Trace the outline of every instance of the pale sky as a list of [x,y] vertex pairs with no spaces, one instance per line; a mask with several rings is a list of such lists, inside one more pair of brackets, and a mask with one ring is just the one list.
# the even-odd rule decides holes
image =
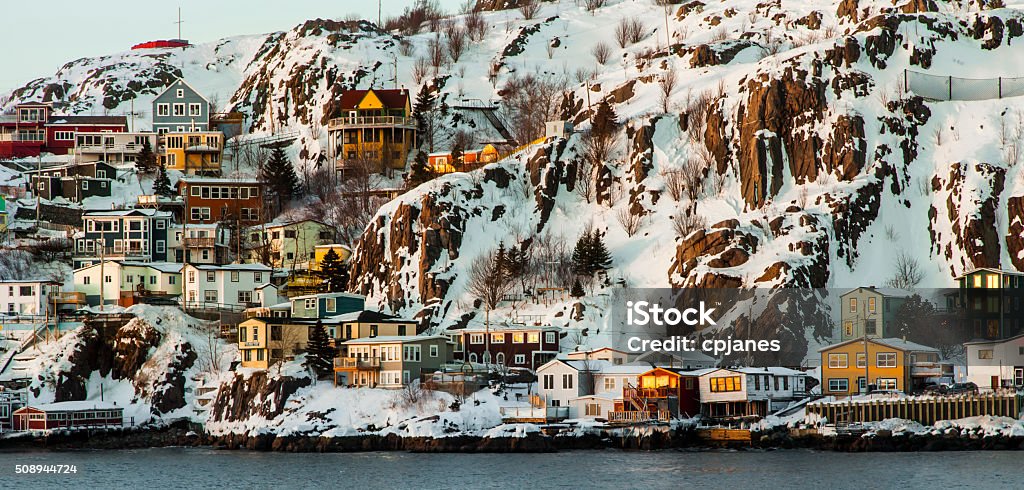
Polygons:
[[[230,36],[287,30],[308,19],[321,18],[342,18],[352,12],[370,20],[376,21],[378,2],[374,0],[176,0],[161,2],[118,0],[84,1],[80,0],[36,0],[19,3],[18,8],[4,8],[0,21],[0,59],[0,93],[20,86],[35,78],[52,75],[66,62],[81,58],[121,52],[140,42],[177,37],[177,8],[182,7],[182,37],[194,43],[202,43]],[[414,0],[380,0],[384,18],[400,13]],[[440,0],[441,6],[450,12],[455,12],[463,0]]]

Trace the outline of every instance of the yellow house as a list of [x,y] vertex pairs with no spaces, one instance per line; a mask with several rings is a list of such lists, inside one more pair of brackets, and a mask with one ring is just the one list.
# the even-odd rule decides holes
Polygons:
[[318,245],[314,247],[314,259],[309,265],[309,271],[319,271],[319,265],[323,260],[327,253],[332,249],[337,254],[342,262],[347,262],[351,255],[351,249],[341,244],[329,244],[325,245]]
[[315,328],[315,320],[285,318],[264,318],[249,318],[238,325],[238,347],[241,358],[241,366],[245,368],[266,369],[271,365],[283,359],[293,356],[307,346],[311,328]]
[[169,169],[179,170],[186,174],[211,175],[220,175],[223,151],[223,133],[216,131],[190,131],[178,133],[166,133],[160,136],[158,147],[159,163]]
[[881,390],[895,390],[911,392],[923,387],[926,378],[944,375],[944,370],[939,360],[939,353],[936,349],[900,339],[891,338],[879,339],[871,338],[865,339],[861,338],[830,345],[820,350],[822,395],[843,396],[864,393],[869,383]]
[[411,114],[410,93],[404,89],[370,89],[366,90],[349,90],[342,93],[337,105],[340,116],[330,120],[328,124],[329,142],[339,170],[361,167],[364,162],[382,170],[404,169],[408,155],[416,146],[416,123]]

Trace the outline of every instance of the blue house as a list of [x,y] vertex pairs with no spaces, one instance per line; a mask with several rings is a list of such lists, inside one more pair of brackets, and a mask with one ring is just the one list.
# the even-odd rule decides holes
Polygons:
[[128,210],[96,211],[86,212],[83,216],[83,232],[76,237],[73,265],[76,269],[96,263],[101,259],[110,260],[128,260],[144,262],[163,262],[169,260],[168,233],[172,220],[171,212],[150,209],[130,209]]
[[178,79],[170,85],[154,99],[153,104],[152,116],[153,130],[159,134],[193,132],[202,132],[210,130],[210,116],[212,108],[209,100],[182,79]]
[[339,292],[337,293],[325,293],[295,297],[291,299],[292,307],[292,318],[324,318],[364,310],[365,296],[349,293]]

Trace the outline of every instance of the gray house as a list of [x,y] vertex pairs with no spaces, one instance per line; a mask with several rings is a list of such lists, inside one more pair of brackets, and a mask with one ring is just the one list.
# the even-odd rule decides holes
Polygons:
[[845,341],[864,337],[875,338],[897,337],[896,333],[892,331],[891,323],[902,305],[913,293],[905,290],[893,288],[859,287],[846,292],[841,295],[841,325],[840,340]]
[[365,296],[342,292],[335,292],[301,296],[291,298],[293,318],[324,318],[364,310]]
[[210,130],[210,124],[211,102],[181,78],[170,85],[159,95],[154,99],[152,116],[153,130],[159,134],[204,131]]
[[150,209],[132,209],[130,210],[92,211],[83,214],[83,230],[75,239],[75,252],[72,263],[76,269],[95,263],[102,259],[109,260],[129,260],[143,262],[165,262],[169,257],[167,244],[169,227],[172,213]]

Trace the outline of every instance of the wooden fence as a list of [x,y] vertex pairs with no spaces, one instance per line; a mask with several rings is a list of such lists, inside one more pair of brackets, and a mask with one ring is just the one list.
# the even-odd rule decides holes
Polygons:
[[1020,394],[1008,393],[1006,394],[991,394],[900,398],[852,401],[814,402],[807,405],[806,412],[809,419],[814,415],[825,419],[830,423],[874,422],[892,418],[911,420],[926,425],[931,425],[940,420],[953,420],[968,417],[985,415],[1010,417],[1016,419],[1020,416],[1021,398]]

